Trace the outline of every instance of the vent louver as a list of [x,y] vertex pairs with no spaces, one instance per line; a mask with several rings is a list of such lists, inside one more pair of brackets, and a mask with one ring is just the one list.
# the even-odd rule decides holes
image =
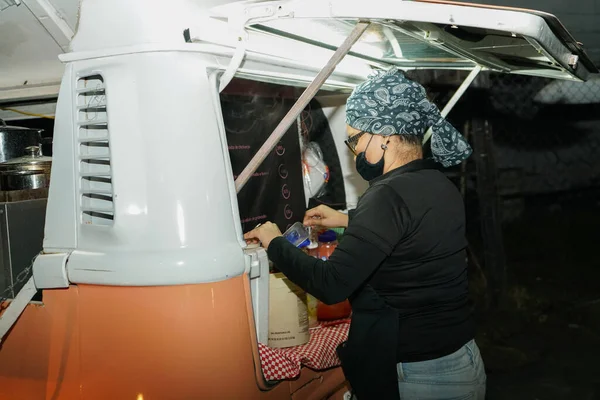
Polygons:
[[94,75],[77,79],[77,110],[80,182],[82,223],[94,225],[112,225],[114,221],[114,209],[109,131],[105,82],[101,75]]

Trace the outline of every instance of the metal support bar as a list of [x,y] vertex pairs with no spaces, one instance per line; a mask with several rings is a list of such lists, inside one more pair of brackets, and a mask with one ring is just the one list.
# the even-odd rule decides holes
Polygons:
[[51,36],[56,43],[67,53],[69,44],[74,35],[74,32],[67,22],[51,1],[47,0],[23,0],[25,5],[38,20]]
[[[482,70],[482,66],[477,65],[469,74],[466,78],[461,84],[448,102],[441,111],[441,115],[445,118],[463,95],[465,92]],[[431,138],[432,130],[430,127],[425,134],[423,140],[423,146]]]
[[403,58],[403,55],[401,47],[396,36],[393,32],[391,28],[387,26],[383,26],[383,31],[384,35],[390,44],[394,53],[394,56],[398,58]]
[[350,34],[335,52],[328,62],[302,94],[299,98],[251,160],[238,177],[235,182],[237,194],[241,190],[268,155],[281,139],[303,110],[316,94],[327,79],[333,72],[338,64],[348,52],[356,41],[358,40],[371,23],[368,22],[358,22]]
[[21,4],[20,0],[0,0],[0,11],[12,6],[17,6]]
[[12,327],[37,292],[33,277],[31,277],[12,301],[0,318],[0,343],[6,334]]
[[241,33],[238,37],[238,45],[230,62],[226,70],[220,79],[219,86],[219,92],[222,92],[225,88],[231,81],[239,68],[245,56],[246,52],[247,33],[243,29]]

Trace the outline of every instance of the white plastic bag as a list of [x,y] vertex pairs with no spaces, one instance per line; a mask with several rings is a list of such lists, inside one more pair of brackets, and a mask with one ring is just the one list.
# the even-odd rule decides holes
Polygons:
[[318,144],[314,142],[310,142],[304,147],[302,159],[305,198],[307,205],[309,199],[318,197],[324,193],[326,185],[329,180],[329,169],[323,159],[323,155]]

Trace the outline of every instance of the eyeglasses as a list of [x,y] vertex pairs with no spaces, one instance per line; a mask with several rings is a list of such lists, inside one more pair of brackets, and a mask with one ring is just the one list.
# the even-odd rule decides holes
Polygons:
[[361,131],[360,132],[356,134],[344,141],[346,145],[355,156],[357,156],[356,150],[356,146],[357,146],[359,139],[367,132]]

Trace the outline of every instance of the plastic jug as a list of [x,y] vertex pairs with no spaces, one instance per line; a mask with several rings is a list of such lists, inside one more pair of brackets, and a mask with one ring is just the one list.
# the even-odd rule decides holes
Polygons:
[[337,240],[337,236],[335,232],[331,230],[328,230],[318,235],[318,254],[319,258],[323,260],[327,260],[331,255],[337,246],[338,244]]
[[[332,305],[327,305],[319,301],[317,305],[317,319],[323,321],[347,318],[351,313],[351,307],[349,301],[345,299],[345,301]],[[337,246],[337,237],[335,232],[331,230],[327,230],[318,236],[319,243],[318,248],[318,257],[323,260],[327,260],[334,251]]]

